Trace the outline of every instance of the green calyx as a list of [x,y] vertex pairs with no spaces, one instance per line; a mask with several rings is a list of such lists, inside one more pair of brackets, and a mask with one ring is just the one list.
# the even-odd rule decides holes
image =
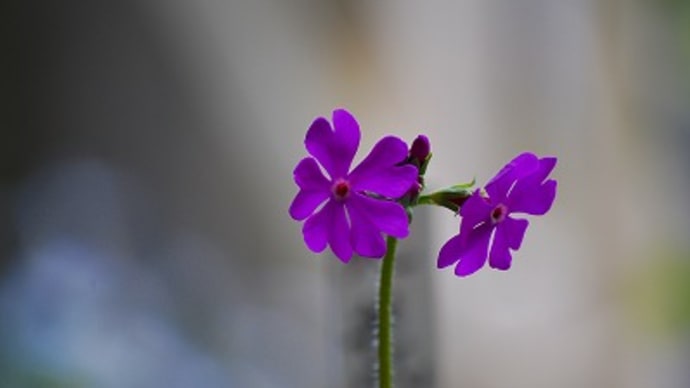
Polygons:
[[472,188],[474,185],[476,180],[474,178],[471,182],[454,185],[432,193],[428,195],[420,196],[417,201],[418,204],[435,205],[444,207],[456,213],[459,211],[462,205],[472,194]]

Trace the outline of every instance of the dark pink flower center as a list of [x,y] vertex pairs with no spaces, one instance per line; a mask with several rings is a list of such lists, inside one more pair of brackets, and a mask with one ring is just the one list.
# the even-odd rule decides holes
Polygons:
[[346,180],[340,179],[340,180],[336,181],[332,188],[332,191],[336,199],[341,200],[345,198],[349,194],[350,190],[350,184]]
[[505,218],[508,212],[508,210],[506,206],[502,204],[498,204],[491,212],[491,219],[494,224],[502,222]]

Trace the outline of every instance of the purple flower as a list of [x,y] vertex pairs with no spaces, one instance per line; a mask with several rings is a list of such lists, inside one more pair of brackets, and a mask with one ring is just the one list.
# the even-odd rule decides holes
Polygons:
[[522,153],[505,166],[484,188],[488,197],[481,194],[477,189],[462,206],[460,212],[462,219],[459,234],[450,239],[440,250],[437,265],[440,269],[456,263],[455,274],[459,276],[468,276],[483,267],[488,257],[490,266],[495,269],[506,270],[510,268],[512,259],[510,250],[519,250],[529,221],[510,217],[514,213],[524,213],[532,215],[543,215],[549,210],[555,198],[557,183],[554,179],[545,180],[557,163],[556,157],[539,158],[531,153]]
[[[307,132],[305,140],[306,149],[313,157],[306,157],[299,162],[294,171],[294,179],[300,189],[290,206],[289,213],[296,220],[306,220],[303,227],[304,240],[309,249],[315,252],[321,252],[329,245],[337,257],[344,262],[348,262],[354,252],[363,257],[383,257],[386,249],[382,233],[403,239],[409,234],[408,219],[405,209],[393,200],[402,196],[417,179],[417,168],[410,165],[397,165],[408,156],[407,145],[401,139],[390,136],[381,139],[362,162],[350,172],[350,167],[360,141],[359,125],[353,116],[343,108],[333,111],[333,128],[325,118],[321,117],[314,120]],[[323,176],[322,167],[330,177]]]

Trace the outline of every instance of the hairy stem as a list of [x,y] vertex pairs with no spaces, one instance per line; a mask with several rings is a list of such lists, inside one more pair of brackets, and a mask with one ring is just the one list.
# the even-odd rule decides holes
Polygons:
[[379,383],[379,388],[393,388],[393,348],[392,317],[393,281],[395,258],[395,252],[397,244],[397,239],[388,235],[387,240],[387,250],[382,262],[379,285],[378,338]]

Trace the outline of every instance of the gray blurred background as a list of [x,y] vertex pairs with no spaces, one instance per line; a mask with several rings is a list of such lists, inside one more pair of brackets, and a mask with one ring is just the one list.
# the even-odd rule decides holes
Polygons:
[[370,334],[377,263],[357,258],[346,267],[328,254],[312,255],[301,242],[301,225],[290,219],[286,211],[296,190],[291,169],[304,155],[303,136],[312,118],[345,106],[357,116],[364,131],[359,160],[382,134],[392,133],[411,141],[418,132],[430,136],[434,153],[427,180],[432,189],[473,179],[484,184],[504,163],[523,150],[558,156],[559,195],[550,214],[533,222],[509,272],[484,270],[464,280],[434,268],[437,250],[458,230],[458,219],[443,209],[418,209],[412,238],[402,243],[397,288],[399,387],[479,388],[520,387],[689,387],[690,378],[690,152],[690,2],[681,0],[521,1],[206,0],[184,1],[138,0],[41,2],[6,0],[0,6],[0,308],[0,387],[367,387],[372,379]]

